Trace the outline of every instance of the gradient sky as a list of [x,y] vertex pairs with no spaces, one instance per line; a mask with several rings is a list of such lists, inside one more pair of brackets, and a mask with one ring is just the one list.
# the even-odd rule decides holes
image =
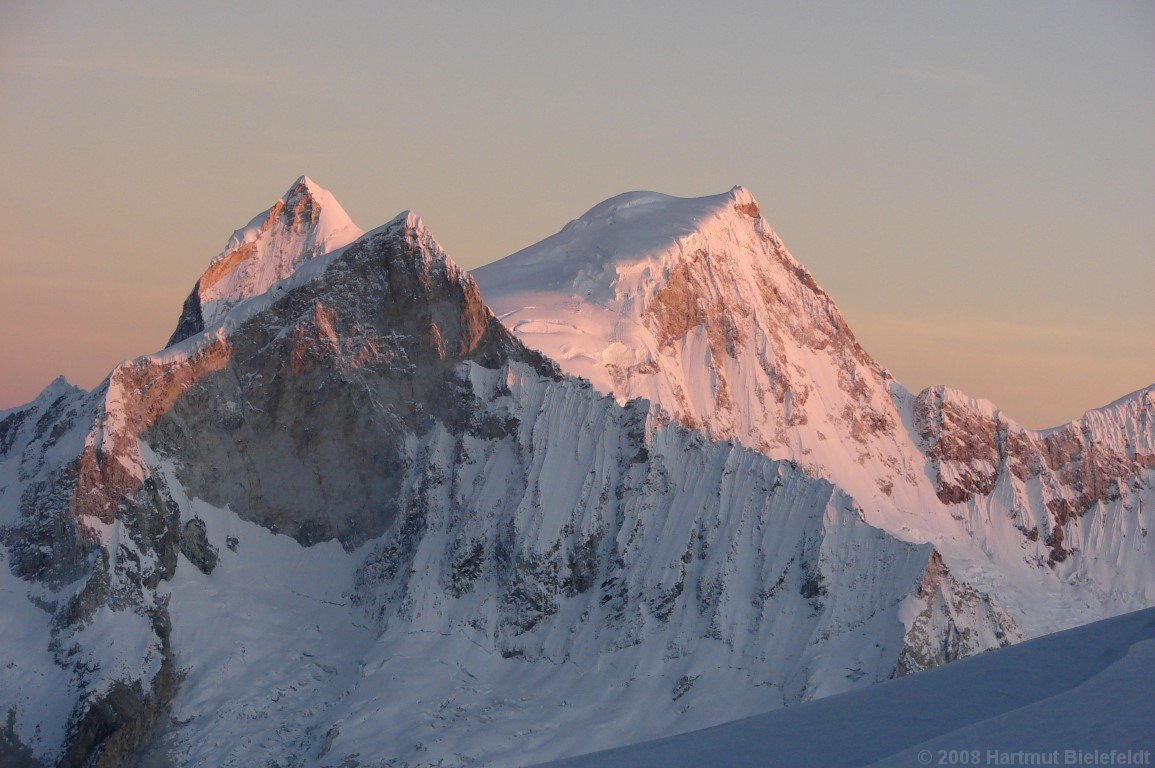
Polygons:
[[91,388],[120,360],[160,348],[173,328],[185,294],[234,229],[271,204],[303,172],[333,192],[361,227],[373,228],[407,207],[420,213],[452,256],[465,267],[478,266],[547,236],[604,198],[637,188],[695,197],[746,185],[790,249],[837,301],[865,347],[911,389],[942,382],[988,398],[1029,427],[1055,426],[1155,380],[1155,3],[808,3],[641,2],[333,3],[293,0],[265,3],[0,2],[0,409],[26,401],[58,373]]

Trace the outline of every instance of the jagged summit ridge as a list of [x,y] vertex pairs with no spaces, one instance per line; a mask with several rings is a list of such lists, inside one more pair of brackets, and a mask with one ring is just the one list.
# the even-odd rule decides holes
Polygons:
[[301,264],[339,250],[355,240],[363,234],[329,191],[322,188],[306,176],[300,176],[277,202],[232,234],[222,252],[214,258],[187,298],[176,328],[167,345],[172,345],[213,326],[235,306],[247,299],[265,293],[277,282],[290,276]]
[[290,227],[299,227],[306,222],[315,226],[315,234],[322,247],[329,241],[340,241],[346,233],[356,230],[357,236],[361,233],[332,193],[318,185],[306,175],[299,176],[274,205],[254,217],[246,226],[234,231],[219,255],[213,259],[212,264],[225,259],[235,250],[258,239],[270,227],[270,219],[282,210],[287,210]]
[[[1150,544],[1153,399],[1149,389],[1045,436],[1020,429],[989,404],[940,388],[913,397],[863,353],[833,303],[775,237],[748,191],[687,200],[651,193],[627,193],[597,206],[483,280],[508,329],[486,307],[476,282],[455,264],[411,211],[337,248],[320,189],[302,177],[277,204],[235,234],[194,295],[199,335],[123,365],[92,393],[54,384],[30,405],[0,414],[0,602],[11,622],[0,623],[0,711],[9,713],[0,755],[13,743],[44,763],[124,762],[146,743],[181,765],[350,764],[364,755],[406,763],[513,765],[714,723],[922,669],[1019,639],[1019,618],[1034,632],[1153,598]],[[539,338],[571,373],[586,365],[603,396],[520,343]],[[265,282],[241,277],[280,255],[288,261]],[[230,282],[237,290],[213,299],[212,287]]]
[[399,236],[410,246],[401,252],[414,259],[416,268],[446,275],[451,281],[475,283],[474,278],[451,259],[426,225],[422,217],[411,210],[406,210],[401,212],[388,222],[363,234],[357,239],[369,242],[383,236]]

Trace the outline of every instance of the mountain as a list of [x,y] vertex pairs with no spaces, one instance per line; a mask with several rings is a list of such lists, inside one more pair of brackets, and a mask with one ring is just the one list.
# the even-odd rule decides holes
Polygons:
[[996,597],[1031,637],[1155,603],[1155,549],[1147,535],[1155,508],[1155,385],[1061,428],[1038,432],[1020,426],[990,403],[942,386],[911,394],[863,350],[832,300],[786,249],[747,190],[738,187],[725,194],[688,200],[649,192],[626,193],[601,203],[550,238],[473,272],[490,306],[517,337],[621,403],[644,397],[682,424],[717,440],[735,440],[774,459],[790,460],[853,495],[870,523],[905,541],[933,544],[955,575]]
[[758,766],[800,768],[826,768],[963,763],[982,765],[1141,765],[1150,763],[1154,745],[1155,700],[1150,695],[1155,665],[1155,610],[1148,609],[1034,640],[914,676],[704,730],[553,763],[550,768],[676,768]]
[[957,576],[934,546],[897,537],[866,521],[863,506],[836,485],[732,441],[710,440],[642,400],[619,404],[521,343],[487,308],[475,280],[450,260],[418,217],[408,212],[359,237],[329,194],[304,179],[236,236],[199,280],[168,348],[119,365],[92,393],[55,381],[32,403],[0,414],[0,711],[0,760],[17,765],[522,765],[688,730],[870,684],[1017,641],[1021,632],[995,599]]
[[273,284],[290,276],[306,261],[340,250],[363,234],[332,195],[302,175],[275,204],[232,234],[225,247],[199,279],[186,300],[176,329],[168,342],[170,346],[215,324],[235,306],[246,299],[266,293]]

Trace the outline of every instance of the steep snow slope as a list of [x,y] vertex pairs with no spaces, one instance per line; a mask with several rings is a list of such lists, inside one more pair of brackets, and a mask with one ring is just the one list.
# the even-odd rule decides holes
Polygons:
[[[182,667],[193,668],[173,703],[175,720],[196,719],[162,741],[183,765],[247,765],[287,755],[362,754],[416,761],[508,765],[682,729],[870,683],[890,676],[906,645],[902,614],[915,614],[942,598],[960,615],[950,636],[969,635],[976,648],[998,646],[1000,625],[985,601],[969,601],[944,584],[919,594],[929,550],[900,544],[861,524],[833,489],[745,451],[720,447],[702,457],[685,442],[694,436],[675,430],[652,441],[648,449],[659,472],[630,464],[638,446],[628,434],[638,415],[619,414],[581,388],[547,393],[533,377],[518,377],[496,412],[522,420],[516,440],[457,439],[441,431],[417,452],[411,487],[401,493],[408,513],[395,534],[345,557],[332,543],[303,550],[206,504],[179,502],[208,523],[208,540],[221,554],[212,574],[179,569],[172,586],[173,644]],[[258,635],[286,651],[253,653],[253,622],[270,622]],[[212,620],[217,593],[225,596],[235,621]],[[695,479],[690,488],[663,487],[679,471]],[[602,511],[597,500],[620,493],[621,499]],[[516,455],[531,445],[533,462],[528,468]],[[472,370],[474,378],[493,379],[500,372]],[[928,647],[943,648],[949,639],[937,636]],[[725,501],[743,514],[723,514]],[[595,423],[606,438],[588,436]],[[276,556],[261,554],[279,540]],[[565,408],[540,401],[558,397]]]
[[871,683],[1014,641],[1019,632],[994,601],[953,576],[932,546],[901,541],[864,522],[856,502],[831,484],[730,442],[711,443],[639,402],[622,407],[521,345],[485,307],[474,281],[449,260],[417,217],[405,213],[344,248],[306,261],[263,294],[243,298],[212,326],[155,354],[120,365],[93,394],[55,384],[39,399],[0,420],[5,614],[27,621],[4,630],[0,710],[9,713],[0,756],[68,765],[113,765],[143,757],[183,765],[332,765],[370,759],[426,764],[516,765],[707,725]]
[[[1155,682],[1155,611],[1144,610],[1027,642],[915,676],[704,730],[549,764],[569,768],[678,768],[682,766],[828,768],[843,766],[907,766],[939,764],[998,765],[1150,765],[1155,747],[1155,699],[1150,694]],[[1030,753],[1014,763],[1016,753]],[[1098,751],[1103,757],[1081,757]]]
[[[90,646],[70,658],[64,652],[74,634],[57,626],[53,609],[61,603],[78,604],[78,590],[66,586],[78,579],[95,549],[93,542],[98,533],[74,526],[67,516],[50,509],[49,497],[61,481],[62,467],[81,454],[86,434],[92,425],[99,397],[71,386],[61,377],[48,386],[35,400],[25,406],[0,413],[0,563],[0,650],[0,689],[3,693],[2,711],[18,713],[15,721],[7,721],[7,732],[0,730],[0,758],[7,757],[3,747],[21,738],[34,748],[40,743],[61,744],[65,739],[72,707],[86,689],[107,690],[118,668],[95,669],[104,649]],[[28,458],[19,462],[9,459],[22,454]],[[35,740],[27,739],[35,727]]]
[[626,193],[600,204],[550,238],[473,272],[490,306],[518,337],[621,402],[640,396],[714,439],[735,439],[773,458],[790,459],[840,486],[860,502],[870,522],[907,540],[934,543],[954,571],[1000,598],[1028,633],[1036,634],[1155,603],[1155,548],[1146,536],[1155,502],[1154,453],[1155,389],[1146,389],[1064,428],[1039,434],[1020,427],[992,406],[943,387],[912,396],[862,350],[833,302],[775,236],[749,192],[738,187],[723,195],[685,200],[649,192]]
[[[834,443],[844,433],[888,430],[889,394],[866,387],[886,378],[885,373],[862,353],[835,306],[787,251],[760,215],[757,204],[747,190],[736,188],[727,194],[697,199],[679,199],[653,193],[628,193],[603,202],[550,238],[473,273],[491,307],[518,336],[621,401],[644,396],[717,439],[740,437],[757,449],[801,452],[801,440],[825,429]],[[833,445],[821,457],[833,462],[859,458],[854,446]]]
[[103,429],[114,421],[108,418],[108,381],[89,394],[58,379],[30,404],[0,414],[0,576],[0,709],[7,717],[0,735],[0,764],[39,765],[41,761],[67,766],[84,764],[96,745],[105,744],[113,754],[135,739],[134,731],[151,726],[155,702],[172,689],[173,677],[167,638],[167,616],[154,590],[175,564],[175,550],[164,546],[175,538],[171,511],[152,505],[154,485],[140,486],[140,504],[108,509],[108,499],[130,468],[113,457],[101,467]]

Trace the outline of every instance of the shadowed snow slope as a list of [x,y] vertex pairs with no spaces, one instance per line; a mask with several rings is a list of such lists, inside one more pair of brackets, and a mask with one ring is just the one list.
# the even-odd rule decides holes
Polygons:
[[[841,695],[691,733],[550,764],[550,768],[739,768],[836,768],[856,766],[892,766],[898,768],[929,764],[1020,765],[1108,764],[1066,760],[1067,749],[1078,752],[1147,751],[1147,757],[1124,764],[1150,765],[1155,737],[1155,610],[1148,609],[1037,639],[914,676],[890,681],[859,692]],[[1016,752],[1050,755],[1057,749],[1061,757],[1055,762],[1008,762]],[[940,751],[964,751],[964,758],[940,760]]]

